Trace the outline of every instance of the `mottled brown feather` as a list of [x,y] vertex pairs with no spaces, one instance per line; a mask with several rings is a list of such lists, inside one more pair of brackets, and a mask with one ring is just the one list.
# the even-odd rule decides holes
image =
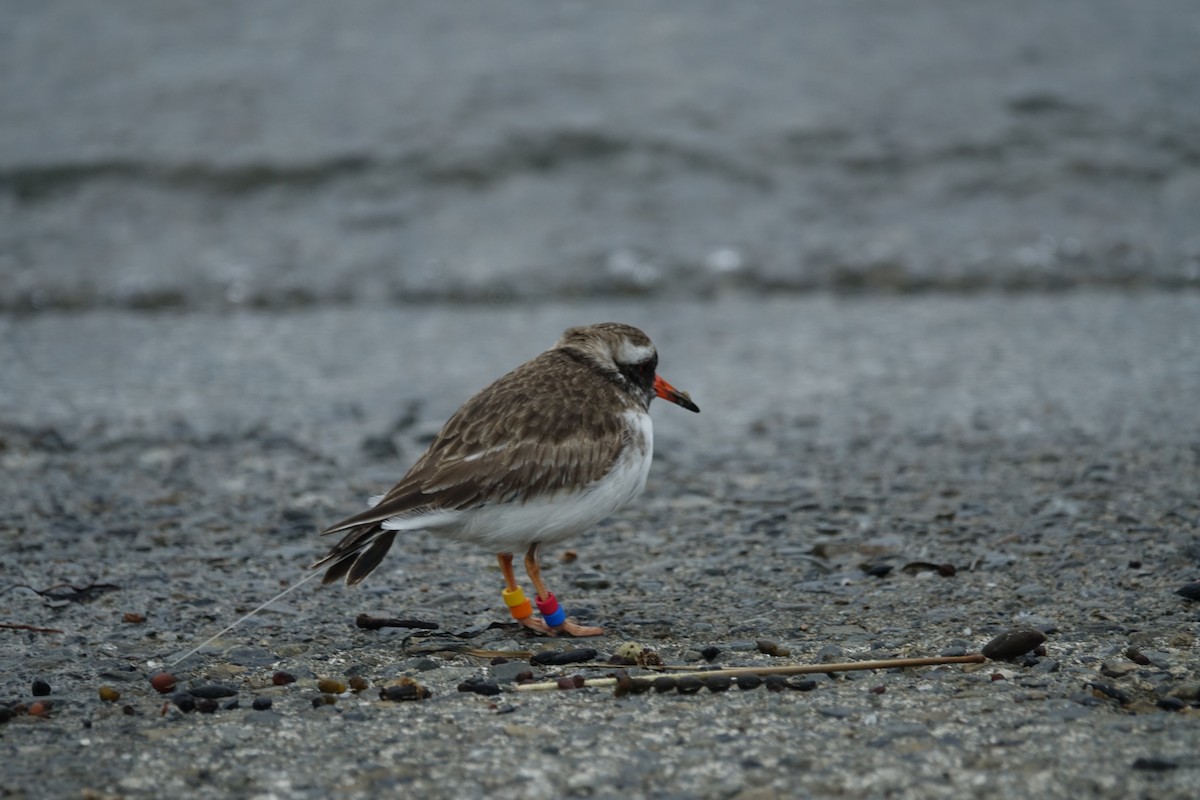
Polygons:
[[314,568],[330,565],[322,583],[332,583],[344,577],[349,585],[361,581],[378,565],[392,544],[395,532],[382,530],[381,523],[393,517],[477,508],[490,503],[523,502],[592,484],[610,472],[631,435],[623,414],[612,410],[645,410],[653,394],[649,384],[635,383],[618,369],[606,368],[613,347],[622,340],[650,348],[650,340],[637,329],[615,323],[566,330],[556,346],[508,373],[472,397],[447,421],[431,446],[377,505],[328,527],[322,534],[348,532]]

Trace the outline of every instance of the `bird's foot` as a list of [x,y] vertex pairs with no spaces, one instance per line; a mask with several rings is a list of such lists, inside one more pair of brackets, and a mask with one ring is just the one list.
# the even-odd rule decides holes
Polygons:
[[551,628],[541,619],[534,616],[530,616],[516,621],[521,625],[540,635],[555,637],[561,634],[578,637],[598,636],[604,634],[604,628],[580,625],[569,619],[557,627]]
[[604,634],[604,629],[600,627],[580,625],[569,619],[553,630],[557,632],[577,637],[583,637],[598,636]]

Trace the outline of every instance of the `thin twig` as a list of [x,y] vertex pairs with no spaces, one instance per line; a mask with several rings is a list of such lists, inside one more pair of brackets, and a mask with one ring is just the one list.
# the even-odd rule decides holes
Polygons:
[[[744,667],[677,673],[672,677],[732,677],[742,675],[791,675],[863,670],[872,670],[957,664],[982,663],[988,660],[981,653],[961,656],[955,656],[878,660],[855,662],[757,667]],[[517,685],[517,691],[544,691],[558,689],[559,685],[556,681]],[[584,680],[584,687],[604,687],[616,685],[616,678],[594,678]]]
[[0,623],[0,628],[16,630],[23,630],[38,633],[63,633],[63,631],[58,629],[38,627],[30,625],[24,624]]

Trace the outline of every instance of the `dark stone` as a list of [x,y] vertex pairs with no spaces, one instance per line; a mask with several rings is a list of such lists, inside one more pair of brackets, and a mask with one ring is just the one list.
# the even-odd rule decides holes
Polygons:
[[52,690],[49,684],[45,680],[37,679],[32,682],[31,689],[32,696],[46,696],[50,694]]
[[1008,660],[1016,658],[1034,650],[1046,640],[1045,634],[1040,631],[1029,628],[1018,628],[1006,631],[995,637],[984,646],[981,651],[984,656],[992,660]]
[[271,697],[256,697],[252,703],[252,709],[256,711],[265,711],[270,709],[274,703]]
[[594,649],[586,648],[579,649],[562,651],[543,651],[535,654],[530,658],[530,663],[536,665],[561,665],[593,661],[599,653]]
[[1200,601],[1200,581],[1187,584],[1176,590],[1176,594],[1188,600],[1195,601]]
[[460,692],[469,692],[487,696],[493,696],[501,694],[500,686],[495,682],[479,678],[471,678],[459,684],[456,689]]

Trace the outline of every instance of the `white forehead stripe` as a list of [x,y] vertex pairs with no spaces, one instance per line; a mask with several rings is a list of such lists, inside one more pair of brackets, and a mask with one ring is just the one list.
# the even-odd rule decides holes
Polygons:
[[619,363],[626,364],[637,364],[646,361],[656,354],[655,348],[651,345],[637,345],[627,341],[622,341],[617,354],[617,359]]

